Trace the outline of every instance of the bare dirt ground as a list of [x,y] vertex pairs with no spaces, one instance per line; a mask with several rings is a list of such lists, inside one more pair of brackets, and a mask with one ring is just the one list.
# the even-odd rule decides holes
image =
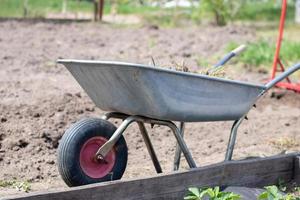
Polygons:
[[[56,152],[59,141],[65,130],[71,123],[88,116],[99,116],[104,112],[96,108],[89,98],[63,66],[55,64],[56,59],[65,58],[111,60],[128,61],[147,64],[153,56],[158,64],[165,65],[173,61],[180,62],[184,59],[188,66],[197,66],[197,60],[203,58],[216,60],[215,55],[221,55],[228,42],[233,41],[240,43],[255,39],[255,32],[248,28],[230,26],[221,28],[213,27],[159,29],[151,26],[147,26],[140,28],[130,28],[88,23],[58,23],[3,21],[0,25],[0,172],[0,180],[9,180],[30,181],[33,191],[66,187],[59,176],[56,164]],[[240,129],[234,158],[240,158],[250,156],[267,156],[281,153],[285,150],[292,151],[300,151],[300,96],[292,92],[287,92],[282,96],[271,98],[272,91],[258,102],[257,107],[249,113],[249,120],[244,122]],[[198,165],[205,165],[222,161],[225,151],[232,122],[219,122],[215,123],[195,123],[187,124],[186,135],[186,140]],[[129,160],[124,179],[149,176],[155,174],[154,169],[136,125],[132,125],[125,134],[129,150]],[[167,128],[155,126],[150,132],[164,170],[171,171],[174,152],[175,141],[171,133]],[[256,82],[263,82],[267,75],[230,66],[228,70],[231,77],[242,80]],[[0,196],[17,193],[14,188],[0,188]],[[182,169],[187,169],[184,160]],[[121,122],[115,121],[116,126]]]

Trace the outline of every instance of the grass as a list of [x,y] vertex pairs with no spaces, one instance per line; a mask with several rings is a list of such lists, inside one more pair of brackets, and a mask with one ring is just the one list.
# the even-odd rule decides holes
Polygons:
[[[283,38],[285,39],[289,39],[287,40],[295,42],[300,42],[300,36],[299,38],[300,29],[300,25],[288,23],[285,26]],[[275,42],[275,38],[278,36],[278,32],[279,18],[278,20],[274,27],[257,27],[257,29],[256,33],[259,38],[263,38],[266,39],[270,38],[274,38],[274,40]]]
[[[240,55],[237,59],[237,60],[245,65],[252,66],[260,66],[264,65],[271,66],[273,60],[275,49],[275,42],[273,41],[269,41],[265,39],[261,39],[256,42],[247,44],[247,50]],[[300,42],[296,42],[287,40],[283,40],[281,50],[281,55],[280,55],[283,61],[287,62],[288,65],[291,65],[292,63],[299,62],[300,58]],[[238,46],[238,44],[234,43],[229,43],[226,49],[226,52],[232,50]]]
[[[61,12],[62,8],[63,0],[28,0],[29,10],[29,17],[44,17],[47,13],[52,12],[57,13]],[[23,17],[23,0],[0,0],[0,17]],[[137,14],[150,13],[153,11],[157,11],[157,8],[146,6],[140,6],[132,5],[129,3],[122,3],[117,8],[117,12],[120,14]],[[87,1],[69,0],[67,6],[67,12],[81,12],[92,13],[94,9],[94,5],[91,1]],[[104,9],[104,13],[108,14],[111,10],[111,6],[110,2],[106,2]]]
[[282,138],[272,140],[271,143],[273,145],[281,149],[288,149],[296,147],[298,147],[300,144],[296,139],[297,138],[291,137],[280,137]]
[[12,187],[20,191],[29,192],[31,190],[31,186],[29,182],[27,181],[21,182],[23,181],[18,181],[14,180],[8,181],[0,180],[0,188],[5,188]]
[[[266,1],[246,1],[246,5],[242,6],[236,17],[236,19],[244,21],[275,21],[279,20],[279,18],[281,11],[281,0],[278,4],[273,0],[270,0]],[[294,2],[290,2],[287,7],[286,20],[288,21],[292,21],[294,20],[294,16],[295,8]]]
[[[28,15],[30,16],[28,17],[43,17],[48,13],[52,12],[56,13],[61,12],[62,8],[62,4],[63,0],[53,0],[49,1],[43,0],[28,0],[29,11]],[[23,17],[23,1],[21,0],[0,0],[0,17]],[[93,10],[93,4],[89,2],[85,1],[81,1],[69,0],[68,3],[67,9],[71,12],[92,12]]]
[[[120,4],[117,8],[117,12],[120,14],[141,14],[150,13],[158,11],[158,9],[156,7],[144,6],[133,5],[129,3],[123,3],[125,4]],[[111,6],[108,4],[107,6],[106,4],[107,10],[111,11]]]

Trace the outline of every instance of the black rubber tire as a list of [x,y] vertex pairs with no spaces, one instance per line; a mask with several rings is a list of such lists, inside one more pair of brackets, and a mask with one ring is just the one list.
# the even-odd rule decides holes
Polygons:
[[116,160],[112,170],[109,174],[104,177],[100,178],[92,178],[85,174],[83,170],[81,169],[79,155],[80,157],[80,151],[84,143],[92,137],[101,136],[109,139],[115,131],[116,127],[108,121],[100,119],[94,118],[90,118],[88,119],[84,119],[74,124],[66,131],[61,140],[58,149],[58,166],[59,172],[62,178],[67,185],[71,187],[101,182],[121,179],[122,176],[126,168],[128,155],[128,150],[126,142],[123,136],[120,138],[114,147],[116,154]]

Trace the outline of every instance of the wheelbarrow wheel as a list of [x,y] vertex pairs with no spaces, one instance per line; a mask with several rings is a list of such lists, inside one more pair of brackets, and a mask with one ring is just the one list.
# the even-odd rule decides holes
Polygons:
[[100,119],[93,118],[91,119],[84,119],[72,125],[65,133],[60,142],[58,150],[58,166],[60,175],[68,186],[77,186],[101,182],[121,179],[126,167],[127,163],[128,152],[127,145],[123,136],[118,141],[110,152],[105,156],[104,160],[99,160],[95,159],[95,155],[99,147],[101,147],[112,135],[115,131],[116,127],[108,121]]

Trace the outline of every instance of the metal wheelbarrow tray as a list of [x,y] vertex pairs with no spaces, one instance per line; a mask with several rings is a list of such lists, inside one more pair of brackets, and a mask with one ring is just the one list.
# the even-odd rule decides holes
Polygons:
[[[127,164],[127,144],[122,134],[131,123],[137,122],[139,128],[157,173],[161,173],[162,169],[144,123],[157,124],[169,127],[176,138],[177,144],[174,161],[174,170],[179,170],[180,158],[182,152],[190,168],[196,168],[197,166],[183,138],[185,122],[221,121],[230,120],[234,121],[231,131],[225,157],[225,161],[231,160],[239,126],[248,112],[258,99],[269,89],[294,72],[300,69],[300,63],[293,66],[265,85],[259,85],[196,74],[137,64],[119,62],[101,61],[67,60],[58,60],[58,63],[64,64],[97,106],[103,110],[110,111],[100,118],[85,119],[75,123],[66,131],[60,142],[58,153],[59,172],[66,183],[70,186],[75,186],[93,183],[121,179]],[[224,57],[215,67],[221,66],[242,49],[238,48]],[[115,127],[108,119],[115,118],[124,120],[119,127]],[[172,121],[180,122],[179,127]]]
[[113,111],[123,113],[130,115],[138,115],[158,119],[186,122],[215,121],[235,120],[238,119],[251,108],[257,97],[266,87],[262,85],[258,85],[202,75],[136,64],[117,62],[95,61],[65,60],[58,61],[64,64],[98,107],[105,111]]

